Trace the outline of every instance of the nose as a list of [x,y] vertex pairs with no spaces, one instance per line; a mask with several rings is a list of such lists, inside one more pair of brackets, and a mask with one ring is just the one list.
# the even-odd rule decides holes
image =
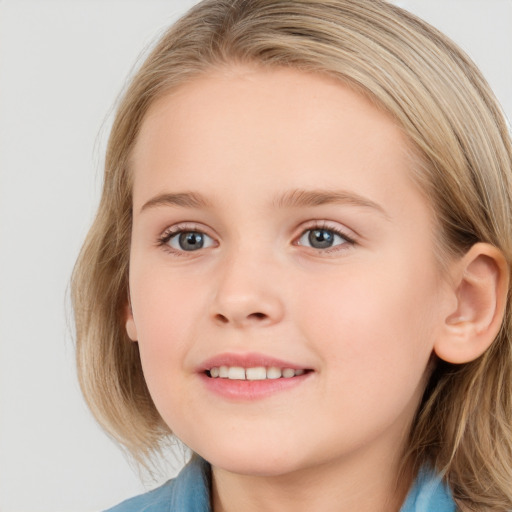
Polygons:
[[239,253],[236,257],[231,258],[225,262],[217,274],[217,284],[212,302],[212,318],[218,325],[231,325],[238,328],[262,326],[269,326],[280,322],[284,315],[283,291],[278,276],[278,269],[268,261],[263,261],[251,255]]

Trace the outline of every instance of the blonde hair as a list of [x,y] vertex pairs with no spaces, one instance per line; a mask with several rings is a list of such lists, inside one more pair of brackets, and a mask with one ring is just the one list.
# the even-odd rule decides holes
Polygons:
[[[290,66],[300,70],[327,74],[358,90],[395,119],[416,149],[415,176],[430,199],[440,225],[439,250],[446,256],[464,253],[475,241],[487,242],[501,249],[510,267],[512,260],[512,147],[506,123],[491,90],[474,64],[456,45],[438,31],[412,15],[381,0],[207,0],[195,6],[162,37],[134,77],[120,102],[107,149],[103,192],[99,209],[76,265],[72,282],[72,295],[76,320],[78,369],[81,386],[90,407],[101,425],[140,461],[149,460],[171,433],[157,412],[144,381],[137,344],[129,341],[125,332],[132,202],[131,193],[130,154],[149,106],[168,91],[213,68],[241,62],[263,66]],[[459,507],[464,510],[495,511],[512,509],[512,318],[510,294],[502,329],[489,350],[476,361],[457,366],[438,361],[413,424],[406,456],[417,467],[428,463],[444,474]]]

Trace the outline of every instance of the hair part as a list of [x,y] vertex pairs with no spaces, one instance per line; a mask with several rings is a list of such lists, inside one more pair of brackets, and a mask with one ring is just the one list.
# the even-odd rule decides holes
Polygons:
[[[147,462],[158,452],[171,433],[156,410],[144,380],[137,344],[130,341],[125,331],[132,208],[130,156],[146,112],[157,99],[210,70],[240,64],[269,67],[286,67],[329,75],[360,92],[395,119],[414,149],[410,172],[429,199],[439,225],[437,249],[441,263],[468,250],[475,242],[487,242],[501,249],[510,267],[512,259],[512,145],[504,116],[490,88],[472,61],[446,36],[409,13],[382,0],[206,0],[198,4],[165,33],[131,81],[119,105],[107,148],[103,191],[99,209],[75,267],[72,282],[72,297],[76,320],[78,377],[88,404],[101,425],[140,462]],[[428,463],[444,474],[461,510],[504,511],[512,508],[512,342],[511,289],[501,331],[489,350],[476,361],[457,366],[437,361],[412,427],[406,457],[415,467]]]

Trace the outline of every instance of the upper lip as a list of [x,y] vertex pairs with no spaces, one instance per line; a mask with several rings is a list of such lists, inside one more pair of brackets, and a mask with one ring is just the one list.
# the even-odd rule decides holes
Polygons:
[[294,363],[263,354],[255,353],[223,353],[203,361],[199,367],[199,371],[207,371],[214,367],[227,366],[233,367],[234,366],[246,368],[259,367],[267,367],[290,368],[295,370],[308,369],[307,367]]

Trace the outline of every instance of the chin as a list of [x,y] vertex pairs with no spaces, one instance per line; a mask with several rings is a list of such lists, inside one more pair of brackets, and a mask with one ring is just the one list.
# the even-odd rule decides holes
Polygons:
[[292,473],[299,468],[293,464],[288,460],[282,463],[271,458],[263,457],[258,460],[248,459],[243,456],[236,456],[230,457],[223,456],[209,461],[213,466],[228,472],[241,475],[256,477],[276,477]]
[[209,447],[196,452],[213,466],[228,472],[241,475],[267,477],[273,477],[291,473],[301,468],[301,463],[296,457],[297,453],[294,454],[287,450],[280,449],[276,454],[276,450],[271,448],[268,443],[264,448],[258,446],[250,447],[231,446],[227,447],[218,445],[213,449]]

